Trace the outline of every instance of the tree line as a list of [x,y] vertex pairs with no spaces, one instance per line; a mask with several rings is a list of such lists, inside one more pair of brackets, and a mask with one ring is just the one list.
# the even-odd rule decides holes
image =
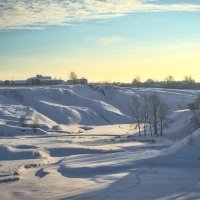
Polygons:
[[157,81],[152,79],[147,79],[146,81],[142,82],[139,76],[137,76],[133,79],[132,84],[132,86],[139,87],[154,87],[163,88],[180,89],[200,89],[200,83],[196,82],[191,75],[187,75],[180,81],[176,81],[173,76],[170,75],[165,78],[165,79],[161,81]]
[[112,85],[126,87],[132,87],[130,86],[137,87],[149,87],[160,88],[179,89],[200,89],[200,83],[195,81],[195,80],[192,76],[188,75],[186,75],[183,79],[179,81],[175,80],[173,76],[170,75],[165,78],[165,79],[160,81],[149,78],[145,81],[141,81],[140,77],[138,76],[134,77],[131,83],[118,82],[104,81],[98,82],[92,84],[105,85]]

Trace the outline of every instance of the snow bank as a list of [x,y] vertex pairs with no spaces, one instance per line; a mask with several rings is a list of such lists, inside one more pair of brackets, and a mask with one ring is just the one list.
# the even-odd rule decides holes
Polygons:
[[23,128],[23,127],[14,126],[2,124],[0,124],[0,136],[9,136],[26,135],[44,135],[48,133],[44,130],[39,128],[34,129],[26,127]]
[[147,163],[142,163],[144,164],[162,167],[160,166],[167,167],[199,167],[200,165],[200,129],[188,136],[166,149],[161,151],[161,152],[158,156],[153,159],[147,161]]
[[50,157],[47,151],[39,149],[19,149],[12,146],[6,145],[0,145],[0,161],[17,160],[33,159],[37,159],[50,158]]
[[172,155],[177,156],[189,157],[191,158],[200,159],[200,129],[199,129],[190,135],[186,137],[169,148],[168,148],[164,154]]

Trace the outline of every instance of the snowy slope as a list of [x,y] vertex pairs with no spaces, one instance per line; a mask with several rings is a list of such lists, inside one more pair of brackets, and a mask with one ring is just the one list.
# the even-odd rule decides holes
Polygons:
[[[7,105],[6,110],[9,105],[18,105],[33,109],[50,120],[55,122],[59,124],[80,124],[95,125],[121,123],[127,123],[131,122],[131,118],[122,112],[117,108],[106,102],[101,100],[101,98],[97,99],[92,98],[92,91],[90,91],[91,97],[88,93],[88,97],[81,96],[68,87],[69,88],[0,88],[0,102],[3,107]],[[20,114],[20,110],[17,112]]]
[[174,158],[181,157],[185,158],[185,161],[186,159],[188,163],[188,160],[195,160],[199,162],[200,164],[200,129],[198,130],[186,137],[180,141],[173,145],[169,148],[163,154],[169,155]]
[[[95,85],[91,86],[75,85],[70,86],[34,87],[0,87],[0,123],[4,130],[5,131],[0,130],[0,134],[5,134],[6,127],[7,125],[9,130],[13,128],[14,130],[8,132],[19,132],[17,127],[21,127],[20,119],[24,117],[28,119],[30,126],[36,118],[40,128],[46,131],[51,130],[58,129],[62,130],[62,125],[76,124],[83,125],[98,125],[121,124],[126,124],[134,122],[130,109],[130,103],[133,96],[143,96],[148,95],[154,92],[158,93],[166,102],[170,106],[171,110],[176,110],[179,105],[186,104],[194,100],[198,92],[194,91],[178,90],[134,88],[124,87]],[[184,114],[179,114],[180,119],[182,119]]]

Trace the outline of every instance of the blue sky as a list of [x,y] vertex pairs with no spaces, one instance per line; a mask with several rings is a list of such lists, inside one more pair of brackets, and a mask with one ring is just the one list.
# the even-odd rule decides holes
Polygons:
[[136,0],[110,0],[104,1],[96,0],[92,1],[86,0],[75,1],[69,0],[64,0],[32,1],[32,4],[27,0],[20,1],[16,0],[9,0],[5,1],[0,1],[0,73],[0,79],[11,79],[12,75],[16,79],[22,79],[39,73],[59,77],[66,79],[70,71],[74,71],[80,76],[84,76],[88,78],[92,81],[121,81],[130,82],[137,74],[144,80],[147,78],[162,79],[171,73],[175,78],[180,79],[187,74],[191,75],[198,80],[198,73],[200,74],[200,35],[200,5],[197,1],[181,0],[144,1]]

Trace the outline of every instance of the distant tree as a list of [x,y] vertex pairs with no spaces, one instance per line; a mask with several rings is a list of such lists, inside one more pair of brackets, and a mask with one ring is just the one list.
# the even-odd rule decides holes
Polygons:
[[175,81],[174,77],[170,75],[169,76],[165,78],[165,80],[166,82],[171,83]]
[[77,80],[78,77],[76,73],[74,72],[70,72],[69,77],[70,80],[75,80],[73,81]]
[[187,75],[184,77],[184,81],[190,83],[195,83],[195,80],[191,77],[193,76]]
[[152,79],[150,78],[146,80],[145,83],[148,83],[151,84],[156,82]]
[[155,85],[155,81],[154,80],[149,78],[149,79],[146,80],[143,85],[149,87],[150,86],[151,87],[154,83]]
[[139,87],[141,83],[141,80],[139,76],[137,76],[133,79],[132,83],[133,85]]

